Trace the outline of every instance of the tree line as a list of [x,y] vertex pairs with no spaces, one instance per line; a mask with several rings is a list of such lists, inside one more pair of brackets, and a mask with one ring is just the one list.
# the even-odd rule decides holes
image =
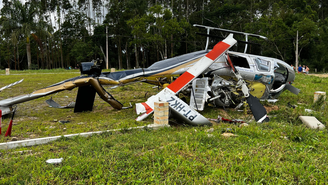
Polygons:
[[[258,38],[249,38],[249,42],[258,43],[248,46],[248,52],[278,58],[294,65],[297,55],[299,63],[307,65],[311,68],[324,69],[328,59],[328,2],[323,0],[172,0],[29,0],[25,2],[18,0],[2,0],[0,24],[0,69],[9,68],[18,70],[31,69],[48,69],[73,67],[80,63],[99,58],[106,60],[106,27],[108,32],[108,43],[109,67],[118,69],[145,68],[157,61],[187,53],[205,49],[206,38],[202,35],[207,31],[192,26],[198,24],[257,34],[266,36],[269,40],[262,40]],[[232,49],[243,51],[244,44],[240,42]],[[227,33],[215,31],[211,35],[225,37]],[[212,36],[210,40],[212,46],[221,39]],[[240,36],[236,35],[237,40],[245,40]]]

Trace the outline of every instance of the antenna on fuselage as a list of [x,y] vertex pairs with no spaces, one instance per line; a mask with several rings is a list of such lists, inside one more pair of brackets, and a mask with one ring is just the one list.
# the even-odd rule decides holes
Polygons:
[[207,40],[205,50],[209,49],[208,48],[209,43],[209,39],[210,35],[209,34],[210,30],[217,30],[225,32],[238,34],[245,35],[245,39],[246,43],[245,46],[244,53],[246,53],[248,45],[247,43],[248,41],[248,36],[251,36],[260,38],[266,40],[268,40],[268,38],[264,36],[250,33],[242,32],[231,30],[219,28],[207,26],[195,24],[192,26],[197,27],[203,28],[207,29]]

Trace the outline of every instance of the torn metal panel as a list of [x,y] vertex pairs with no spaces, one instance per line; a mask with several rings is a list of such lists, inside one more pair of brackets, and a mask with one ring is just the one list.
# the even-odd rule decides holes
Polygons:
[[60,109],[67,108],[74,108],[75,106],[75,102],[72,102],[65,106],[62,106],[60,105],[51,98],[47,100],[46,99],[46,103],[51,107],[56,108],[62,108]]

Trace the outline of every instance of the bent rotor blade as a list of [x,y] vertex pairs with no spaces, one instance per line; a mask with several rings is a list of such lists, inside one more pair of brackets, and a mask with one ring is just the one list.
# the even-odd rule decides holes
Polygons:
[[144,113],[135,120],[140,121],[144,119],[153,112],[154,108],[154,102],[161,101],[169,101],[165,97],[164,93],[169,93],[173,95],[177,94],[179,92],[194,79],[201,74],[232,46],[237,42],[233,37],[233,34],[230,34],[227,38],[215,45],[213,49],[203,57],[194,65],[168,86],[161,91],[157,94],[148,98],[147,102],[143,103],[136,103],[136,110],[137,114]]
[[286,89],[295,94],[296,95],[298,95],[300,91],[301,90],[287,83],[285,87],[285,89]]
[[0,92],[4,90],[5,89],[9,88],[22,82],[24,79],[22,79],[20,80],[8,85],[1,88],[0,87]]
[[267,116],[267,112],[266,110],[260,102],[259,99],[250,94],[249,93],[249,97],[246,98],[247,102],[249,105],[254,117],[256,121],[260,123],[267,122],[269,121],[269,118]]
[[269,118],[267,116],[267,112],[263,105],[260,103],[259,99],[250,94],[247,86],[245,81],[243,79],[239,72],[235,67],[232,62],[228,54],[227,56],[227,60],[229,65],[232,69],[233,72],[238,80],[238,83],[240,83],[242,90],[243,93],[249,105],[253,115],[256,121],[260,123],[267,122],[269,121]]

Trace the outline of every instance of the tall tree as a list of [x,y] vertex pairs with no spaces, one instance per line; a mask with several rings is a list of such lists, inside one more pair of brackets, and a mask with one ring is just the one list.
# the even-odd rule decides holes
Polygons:
[[13,0],[11,3],[3,7],[1,11],[2,15],[6,16],[8,19],[7,21],[11,22],[13,24],[7,24],[5,25],[10,25],[16,29],[20,30],[21,34],[22,33],[26,40],[26,50],[28,62],[28,69],[31,69],[32,64],[31,55],[30,37],[33,30],[35,30],[36,24],[35,19],[36,21],[36,14],[38,9],[38,5],[37,3],[33,3],[27,2],[23,5],[22,2],[18,0]]

